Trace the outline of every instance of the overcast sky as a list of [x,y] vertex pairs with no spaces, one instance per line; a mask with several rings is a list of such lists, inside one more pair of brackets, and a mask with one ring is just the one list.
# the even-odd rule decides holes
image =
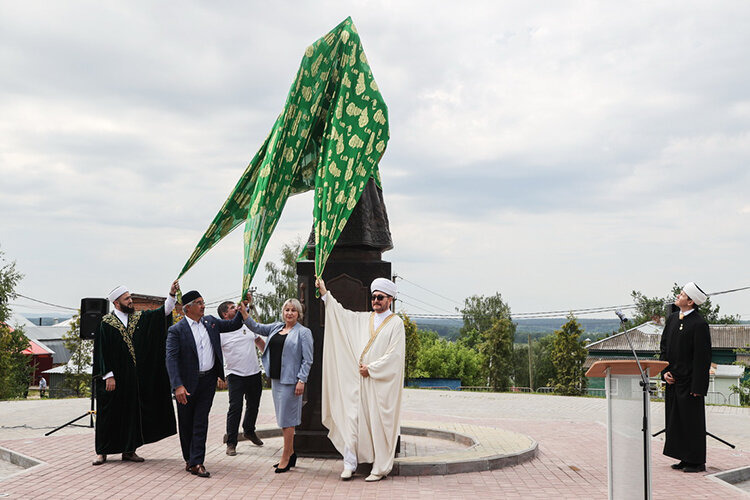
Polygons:
[[[587,308],[631,303],[632,289],[653,296],[666,296],[672,284],[695,280],[707,293],[748,286],[750,154],[750,5],[746,2],[456,2],[412,1],[218,2],[21,2],[0,0],[0,248],[25,276],[17,290],[27,297],[76,308],[82,297],[103,296],[121,282],[137,292],[163,295],[273,125],[307,46],[351,14],[389,111],[391,139],[380,167],[395,249],[384,254],[400,277],[405,309],[412,313],[450,313],[467,295],[501,293],[514,313]],[[183,290],[198,288],[209,301],[240,294],[242,265],[241,227],[206,255],[182,280]],[[263,259],[278,260],[280,246],[298,236],[306,238],[312,223],[312,192],[291,198]],[[715,297],[723,312],[750,319],[750,290]],[[48,311],[19,298],[17,311]],[[254,284],[267,290],[261,270]]]

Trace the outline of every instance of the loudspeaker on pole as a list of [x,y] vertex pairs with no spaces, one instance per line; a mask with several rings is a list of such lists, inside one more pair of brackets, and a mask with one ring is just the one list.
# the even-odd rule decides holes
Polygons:
[[84,340],[93,340],[101,322],[103,316],[109,313],[109,300],[102,298],[81,298],[80,317],[80,338]]

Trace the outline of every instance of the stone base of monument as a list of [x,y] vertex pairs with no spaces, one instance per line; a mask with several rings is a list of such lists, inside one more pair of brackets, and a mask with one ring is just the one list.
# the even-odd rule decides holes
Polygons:
[[[538,452],[538,443],[528,436],[506,430],[481,426],[453,423],[404,421],[401,427],[401,450],[396,459],[390,475],[395,476],[442,475],[493,470],[516,465],[535,459]],[[277,428],[264,428],[255,430],[260,439],[281,438],[281,430]],[[360,464],[355,474],[367,476],[370,468],[370,464]],[[240,441],[245,439],[240,435]]]

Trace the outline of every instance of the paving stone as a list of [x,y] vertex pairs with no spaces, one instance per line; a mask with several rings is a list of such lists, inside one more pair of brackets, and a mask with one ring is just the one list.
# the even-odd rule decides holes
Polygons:
[[[270,437],[262,448],[241,441],[236,457],[225,456],[223,440],[227,402],[226,392],[218,393],[211,414],[206,464],[213,477],[205,480],[185,473],[177,435],[138,449],[147,462],[139,464],[115,461],[93,468],[93,430],[86,427],[68,427],[46,438],[43,433],[87,411],[89,400],[38,400],[0,403],[0,446],[40,460],[44,464],[0,481],[0,493],[10,498],[34,499],[101,498],[257,498],[261,499],[304,498],[374,498],[399,499],[512,498],[599,499],[607,497],[605,400],[526,394],[463,393],[407,389],[404,393],[403,422],[429,422],[435,429],[444,424],[459,434],[470,434],[467,429],[487,428],[489,434],[501,431],[528,437],[538,444],[536,459],[498,469],[448,475],[390,476],[377,483],[365,483],[361,475],[346,483],[339,480],[341,461],[300,457],[297,467],[285,474],[274,474],[271,465],[277,461],[281,450],[281,437]],[[735,451],[709,439],[707,474],[684,474],[669,467],[673,460],[661,455],[661,439],[652,441],[653,498],[748,498],[745,493],[710,479],[711,473],[734,469],[750,463],[750,410],[745,408],[708,407],[707,418],[709,431],[737,445]],[[264,391],[259,419],[262,429],[276,427],[270,393]],[[663,404],[655,402],[652,406],[652,429],[659,430],[663,421]],[[438,439],[426,438],[421,448],[452,454],[456,450],[440,449]],[[447,462],[425,466],[425,472],[447,471]],[[503,442],[481,432],[488,446]],[[419,441],[411,444],[419,452]]]

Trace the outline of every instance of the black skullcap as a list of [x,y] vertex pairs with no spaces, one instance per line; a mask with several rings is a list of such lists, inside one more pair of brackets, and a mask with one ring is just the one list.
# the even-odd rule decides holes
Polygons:
[[200,293],[195,290],[193,290],[183,294],[182,299],[182,305],[186,305],[195,300],[202,297]]

